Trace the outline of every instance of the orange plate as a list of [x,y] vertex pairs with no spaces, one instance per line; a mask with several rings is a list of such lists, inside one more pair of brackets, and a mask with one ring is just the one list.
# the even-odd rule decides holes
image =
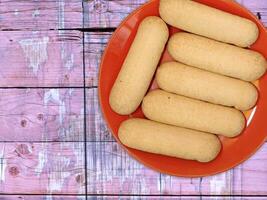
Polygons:
[[[257,104],[257,107],[250,118],[252,118],[248,126],[240,136],[232,139],[220,137],[223,147],[219,155],[214,161],[207,163],[202,163],[148,153],[132,149],[122,145],[126,149],[129,154],[142,163],[147,166],[163,173],[177,176],[190,177],[195,177],[206,176],[225,171],[239,164],[247,159],[264,143],[267,133],[267,125],[266,121],[267,113],[267,74],[259,82],[258,86],[260,93],[260,97]],[[100,103],[105,119],[109,126],[116,140],[120,143],[118,136],[118,129],[121,122],[129,118],[130,116],[121,116],[112,111],[109,105],[109,97],[110,91],[125,58],[129,48],[134,38],[139,24],[145,17],[154,15],[159,16],[158,10],[159,4],[159,0],[152,0],[128,16],[117,29],[110,40],[108,45],[104,53],[100,69],[99,80],[99,93]],[[199,2],[219,9],[237,15],[250,19],[258,24],[260,31],[260,36],[256,43],[250,48],[260,52],[267,58],[267,33],[264,27],[258,19],[247,10],[237,3],[227,0],[196,0]],[[138,110],[131,116],[145,118],[139,107]],[[171,59],[166,50],[160,62],[163,62]],[[170,33],[178,32],[178,29],[170,28]],[[250,115],[251,112],[246,114]]]

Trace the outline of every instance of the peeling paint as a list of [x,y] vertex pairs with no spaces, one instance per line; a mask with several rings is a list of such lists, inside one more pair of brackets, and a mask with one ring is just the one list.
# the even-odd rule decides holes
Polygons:
[[67,61],[65,65],[66,68],[68,68],[68,70],[72,69],[74,65],[74,56],[72,52],[70,56],[68,60],[67,58]]
[[70,158],[66,157],[61,157],[63,156],[59,153],[58,153],[55,159],[52,160],[56,163],[51,164],[53,169],[51,174],[49,174],[49,179],[48,188],[47,188],[49,192],[60,191],[61,191],[64,185],[64,183],[65,179],[69,177],[71,174],[70,172],[66,172],[66,170],[69,166],[70,162]]
[[5,173],[7,165],[6,160],[4,157],[5,148],[5,144],[4,147],[3,147],[1,152],[0,153],[0,166],[1,164],[0,171],[0,180],[1,182],[5,182]]
[[72,96],[73,91],[74,93],[74,88],[71,88],[68,90],[69,96]]
[[18,9],[15,9],[14,11],[14,15],[17,16],[18,16],[19,13]]
[[24,39],[18,42],[22,48],[26,59],[29,64],[28,66],[33,72],[36,75],[38,71],[42,64],[46,61],[48,57],[47,52],[47,45],[49,41],[49,37],[42,37],[44,38],[25,39]]
[[39,16],[40,15],[40,11],[37,9],[33,12],[32,16],[33,18]]
[[74,54],[72,53],[70,54],[68,53],[72,51],[68,51],[66,52],[67,49],[70,49],[69,46],[65,46],[68,44],[62,43],[61,46],[61,59],[65,61],[64,66],[65,67],[69,70],[73,68],[74,66]]
[[59,89],[50,89],[49,91],[45,92],[44,99],[44,103],[46,107],[49,101],[54,101],[58,103],[59,105],[59,121],[61,125],[63,123],[66,112],[66,106],[64,101],[61,101],[59,91]]
[[65,1],[63,0],[59,0],[58,3],[59,8],[58,15],[58,28],[63,29],[65,28]]
[[48,158],[48,154],[47,154],[48,152],[46,151],[47,147],[47,144],[45,143],[43,143],[42,146],[43,147],[38,154],[38,165],[35,169],[35,174],[36,172],[37,176],[41,176],[40,175],[44,169],[45,165],[46,161],[47,163]]
[[[54,101],[59,104],[59,121],[60,125],[62,125],[64,121],[67,110],[66,112],[66,106],[64,101],[60,99],[59,89],[51,89],[47,91],[46,91],[44,95],[44,104],[47,108],[49,101]],[[61,127],[58,132],[58,133],[60,137],[64,137],[65,135],[65,130],[64,126],[61,126]]]
[[61,101],[63,102],[59,102],[61,103],[59,107],[59,120],[60,124],[63,124],[66,113],[66,109],[65,102]]
[[55,101],[60,103],[59,90],[60,89],[51,89],[47,91],[46,91],[44,95],[44,102],[45,106],[47,106],[49,101]]
[[227,173],[229,172],[226,172],[226,173],[213,176],[211,179],[209,185],[210,183],[210,190],[211,194],[218,195],[223,195],[223,192],[226,191],[227,191]]

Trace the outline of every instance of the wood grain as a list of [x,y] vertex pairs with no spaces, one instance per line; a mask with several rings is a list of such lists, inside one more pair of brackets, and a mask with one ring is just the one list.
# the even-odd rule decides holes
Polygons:
[[160,194],[160,174],[140,164],[135,160],[128,156],[124,150],[115,142],[96,142],[92,143],[87,143],[87,168],[88,180],[87,178],[88,186],[88,194],[141,194]]
[[75,86],[83,86],[83,48],[82,33],[79,31],[38,31],[40,32],[32,31],[20,32],[14,31],[5,31],[0,33],[1,42],[0,45],[0,66],[1,64],[0,73],[0,87],[52,87]]
[[9,196],[5,195],[1,195],[1,200],[66,200],[83,200],[87,197],[88,200],[265,200],[266,197],[249,197],[241,196],[243,197],[231,196],[222,196],[224,197],[216,196],[207,197],[199,196],[148,196],[133,196],[129,195],[129,196],[114,195],[110,196],[100,195],[99,196],[95,195],[79,196],[73,197],[75,196],[67,196],[59,195],[61,196],[53,195],[37,195],[39,196],[30,195],[24,196],[26,195],[18,195],[20,196],[15,195]]
[[120,22],[130,13],[141,5],[147,1],[145,0],[118,0],[114,1],[104,0],[87,0],[84,4],[84,27],[87,28],[111,27],[117,27]]
[[74,143],[70,142],[66,143],[63,142],[59,143],[26,143],[0,143],[0,177],[1,181],[0,186],[0,191],[3,193],[18,194],[52,194],[56,193],[75,194],[85,194],[84,173],[84,143]]
[[[78,196],[72,195],[74,196],[66,195],[1,195],[1,200],[86,200],[85,194],[84,196]],[[102,199],[102,197],[90,197],[88,198],[97,199]]]
[[143,195],[267,195],[266,187],[267,173],[264,167],[267,165],[267,143],[250,159],[241,165],[229,171],[213,176],[201,178],[182,178],[165,175],[156,172],[144,166],[131,157],[115,142],[92,142],[87,144],[88,154],[87,153],[88,189],[89,194],[127,194],[132,195],[136,194]]
[[0,141],[23,141],[27,142],[34,141],[83,141],[84,131],[84,121],[83,89],[0,89],[0,120],[1,128]]
[[84,46],[85,54],[85,65],[86,85],[89,86],[97,86],[98,84],[98,75],[99,67],[102,55],[105,48],[112,34],[111,32],[95,32],[97,33],[91,32],[85,32],[84,35],[84,40],[85,48]]
[[0,30],[39,30],[62,29],[67,29],[82,28],[83,15],[82,10],[82,0],[41,0],[43,1],[35,0],[19,0],[21,1],[13,0],[0,0]]
[[[103,0],[89,0],[84,3],[84,28],[92,28],[117,27],[126,16],[134,10],[146,2],[146,0],[119,0],[115,1]],[[249,9],[253,11],[254,14],[257,14],[257,12],[261,12],[263,22],[267,23],[267,1],[263,0],[238,0],[239,4],[240,3]]]
[[259,13],[261,17],[261,21],[266,25],[267,25],[267,1],[261,0],[238,0],[240,4],[241,3],[243,5],[255,14]]
[[[75,196],[76,194],[85,195],[85,156],[87,160],[87,179],[88,199],[189,199],[196,200],[227,199],[231,200],[252,199],[266,199],[266,197],[255,198],[249,197],[172,197],[168,195],[267,195],[267,169],[267,143],[262,147],[253,157],[241,165],[229,171],[211,177],[187,179],[174,177],[158,173],[144,166],[133,159],[115,142],[103,119],[98,102],[97,88],[86,89],[86,103],[87,153],[84,146],[84,98],[83,89],[76,88],[18,89],[0,89],[0,122],[1,126],[0,145],[0,193],[17,194],[45,194],[38,196],[5,196],[1,195],[0,199],[32,200],[41,199],[72,199],[84,200],[85,196]],[[146,0],[118,0],[114,1],[104,0],[36,0],[0,0],[0,64],[0,87],[83,87],[83,59],[85,63],[86,87],[98,87],[98,68],[103,51],[112,32],[95,32],[99,28],[114,28],[133,10],[143,4]],[[256,13],[261,13],[262,21],[267,24],[267,1],[259,0],[237,0]],[[86,32],[83,39],[83,33],[77,30],[65,30],[78,28],[94,32]],[[46,194],[60,194],[61,196],[52,196]],[[154,197],[137,195],[159,195]],[[73,194],[74,196],[63,196],[65,194]],[[83,58],[83,41],[85,46]],[[122,198],[121,194],[128,194]]]
[[97,88],[93,88],[91,89],[87,89],[86,92],[86,96],[87,104],[86,108],[87,112],[86,111],[87,127],[87,141],[91,142],[102,141],[100,142],[114,141],[114,139],[111,134],[104,119],[103,118],[102,112],[100,108],[98,97],[98,92]]

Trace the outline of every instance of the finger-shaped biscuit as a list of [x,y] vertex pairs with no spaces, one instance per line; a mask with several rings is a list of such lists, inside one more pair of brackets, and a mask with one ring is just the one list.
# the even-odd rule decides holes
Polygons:
[[138,31],[120,71],[111,91],[109,100],[111,108],[117,113],[122,115],[126,115],[131,113],[135,111],[140,104],[148,88],[157,66],[166,43],[169,35],[167,26],[161,18],[153,16],[144,19],[139,26]]
[[247,110],[253,107],[256,103],[258,96],[258,92],[255,86],[251,83],[236,79],[224,76],[199,69],[176,62],[168,62],[161,65],[158,69],[156,75],[156,79],[158,84],[160,88],[166,91],[174,93],[188,97],[226,106],[234,107],[240,110]]
[[191,160],[196,160],[202,162],[208,162],[214,159],[218,154],[220,152],[221,146],[219,139],[215,135],[198,131],[191,130],[168,125],[144,119],[139,119],[130,119],[123,122],[120,126],[118,134],[120,141],[125,145],[132,148],[152,153]]
[[160,0],[160,6],[159,10],[161,18],[167,23],[171,25],[189,32],[193,33],[214,39],[220,41],[227,43],[234,44],[243,47],[247,47],[254,43],[257,39],[259,34],[258,28],[256,24],[250,20],[216,9],[199,3],[191,0]]
[[265,72],[267,67],[267,63],[264,57],[258,52],[246,49],[223,43],[213,40],[199,36],[187,33],[182,32],[172,35],[168,44],[168,50],[172,57],[176,60],[185,64],[213,72],[247,81],[253,81],[259,79]]
[[148,119],[163,123],[169,124],[201,131],[211,133],[217,134],[229,137],[235,137],[241,133],[245,126],[245,119],[242,113],[236,109],[213,104],[193,99],[170,93],[166,92],[162,90],[156,90],[149,93],[144,99],[142,104],[142,108],[143,112]]

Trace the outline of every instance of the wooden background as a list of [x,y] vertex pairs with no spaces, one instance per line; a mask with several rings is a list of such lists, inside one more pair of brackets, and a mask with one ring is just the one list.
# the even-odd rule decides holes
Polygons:
[[[97,85],[98,67],[102,53],[112,33],[124,17],[136,8],[143,4],[146,0],[0,0],[0,124],[1,128],[0,137],[0,199],[26,200],[44,199],[48,200],[103,199],[190,199],[194,200],[231,199],[237,200],[244,199],[267,199],[267,143],[253,157],[241,165],[227,172],[206,178],[178,178],[158,173],[143,166],[128,156],[114,141],[103,120],[98,103],[97,92]],[[238,0],[256,14],[267,25],[267,0]]]

